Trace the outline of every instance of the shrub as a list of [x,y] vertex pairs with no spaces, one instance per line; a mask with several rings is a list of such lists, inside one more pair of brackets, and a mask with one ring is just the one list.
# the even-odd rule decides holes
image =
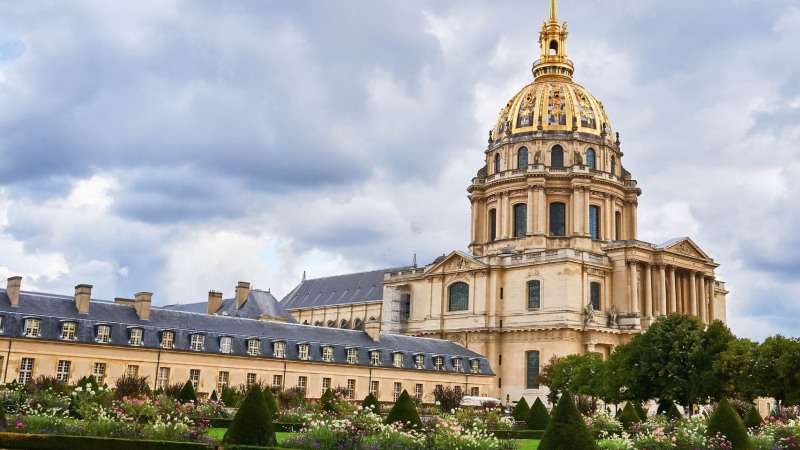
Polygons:
[[334,412],[335,408],[334,407],[335,397],[332,390],[328,387],[321,397],[320,400],[321,405],[324,411],[330,412]]
[[743,423],[747,429],[756,427],[760,427],[764,421],[755,406],[753,405],[745,417]]
[[224,386],[220,394],[221,400],[225,406],[230,407],[237,407],[241,402],[243,398],[244,389],[244,385],[240,385],[240,386],[236,388],[227,386]]
[[150,390],[147,376],[143,377],[134,376],[127,373],[125,373],[116,380],[115,386],[114,397],[117,399],[121,399],[124,397],[128,397],[139,398],[150,393]]
[[271,415],[260,387],[258,384],[252,386],[249,390],[223,438],[224,444],[247,445],[273,446],[277,443]]
[[529,410],[528,414],[525,420],[527,429],[534,430],[545,430],[550,422],[551,417],[545,406],[539,398],[537,397],[533,405]]
[[182,391],[184,387],[184,384],[177,382],[178,383],[168,384],[163,388],[163,393],[169,397],[175,400],[179,398]]
[[641,403],[637,402],[635,403],[634,404],[634,408],[641,421],[646,421],[648,417],[646,412],[643,408]]
[[209,398],[209,400],[214,401],[216,401],[215,402],[219,400],[216,389],[214,389],[211,394]]
[[463,390],[437,385],[432,393],[435,400],[439,406],[442,412],[447,413],[459,408],[464,396]]
[[306,392],[304,388],[297,386],[284,389],[278,392],[277,399],[282,410],[294,408],[301,406],[305,400]]
[[92,390],[97,391],[99,387],[95,377],[91,375],[87,377],[83,377],[78,381],[77,386],[85,390],[87,387],[91,387]]
[[270,387],[264,387],[263,392],[264,399],[273,419],[277,417],[280,412],[280,408],[272,390]]
[[636,411],[632,403],[631,402],[627,402],[619,417],[619,420],[627,430],[630,430],[633,424],[637,424],[642,421]]
[[180,392],[177,398],[178,401],[183,404],[191,402],[197,403],[197,399],[193,384],[191,380],[187,380]]
[[661,399],[658,404],[657,413],[657,415],[667,415],[668,413],[674,405],[675,404],[671,401],[673,400],[665,399]]
[[362,402],[361,406],[366,410],[368,410],[376,414],[381,414],[381,406],[379,400],[371,393],[369,393]]
[[724,397],[720,402],[716,410],[708,420],[706,431],[707,436],[714,437],[719,433],[723,435],[731,442],[733,450],[754,450],[754,447],[748,436],[747,430],[739,416],[727,400]]
[[390,424],[395,422],[399,422],[406,428],[421,428],[422,424],[414,403],[407,391],[403,390],[397,401],[390,411],[384,423]]
[[530,407],[523,396],[517,403],[511,412],[511,416],[518,422],[522,422],[526,420],[529,410],[530,412]]
[[5,408],[0,403],[0,430],[1,430],[6,427],[7,423],[6,413],[5,412]]
[[566,392],[558,402],[553,411],[550,422],[543,435],[538,448],[540,450],[573,450],[577,449],[586,450],[599,450],[599,448],[583,420],[570,394]]
[[667,414],[667,417],[674,420],[678,420],[682,418],[683,417],[681,413],[676,406],[673,402]]

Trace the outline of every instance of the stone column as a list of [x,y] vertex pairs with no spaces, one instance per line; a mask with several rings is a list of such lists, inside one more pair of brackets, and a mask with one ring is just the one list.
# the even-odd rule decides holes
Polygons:
[[547,205],[546,204],[545,197],[544,186],[538,186],[537,203],[537,228],[536,232],[540,234],[546,235],[546,228],[545,224],[546,212]]
[[698,311],[698,315],[702,323],[706,324],[705,297],[706,299],[704,277],[702,273],[698,271],[697,284],[697,291]]
[[526,234],[530,236],[534,231],[533,217],[534,211],[534,186],[529,186],[527,190],[527,203],[526,226]]
[[709,316],[708,320],[709,324],[715,320],[715,308],[714,289],[714,285],[715,281],[713,277],[709,277],[708,283],[708,287],[709,305],[708,312]]
[[673,313],[677,312],[677,301],[676,290],[675,267],[670,265],[669,270],[670,294],[669,292],[670,308],[669,313]]
[[579,188],[573,186],[572,192],[570,195],[570,206],[572,209],[572,235],[577,235],[581,234],[581,220],[580,213],[582,208],[580,199],[581,199]]
[[640,311],[639,307],[638,284],[638,261],[632,260],[630,262],[630,300],[631,298],[630,307],[632,313],[637,313]]
[[[584,235],[589,237],[590,233],[590,226],[589,222],[590,218],[589,214],[590,194],[590,190],[587,186],[583,190],[583,212],[584,218],[583,222],[584,228]],[[598,234],[598,239],[602,239],[602,234],[603,230],[602,223],[602,218],[598,216],[597,220],[600,231]]]
[[607,195],[604,202],[605,206],[605,211],[603,215],[604,219],[604,225],[603,233],[604,239],[608,240],[612,240],[614,237],[613,231],[614,223],[614,213],[613,204],[608,195]]
[[660,295],[660,309],[659,314],[662,316],[668,314],[667,303],[667,289],[665,269],[665,264],[658,264],[659,273]]
[[647,319],[653,317],[653,309],[652,286],[652,267],[649,263],[645,263],[644,268],[644,289],[645,293],[644,300],[644,314]]
[[471,217],[472,219],[471,228],[472,226],[470,240],[471,238],[471,243],[476,243],[478,240],[478,226],[479,220],[478,218],[480,213],[475,200],[471,198]]
[[696,285],[697,287],[696,278],[696,271],[690,271],[689,276],[689,293],[690,312],[692,316],[698,316]]

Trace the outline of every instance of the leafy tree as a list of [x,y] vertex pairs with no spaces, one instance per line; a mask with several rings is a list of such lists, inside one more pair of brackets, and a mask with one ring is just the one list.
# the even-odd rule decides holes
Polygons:
[[459,408],[464,396],[463,390],[450,387],[446,387],[439,385],[437,385],[432,393],[435,400],[438,404],[442,412],[446,413]]
[[543,435],[538,448],[540,450],[598,450],[598,446],[576,407],[571,396],[568,392],[562,395],[553,411],[550,422]]
[[779,334],[767,338],[759,347],[755,355],[755,360],[752,369],[755,373],[757,392],[760,396],[771,397],[776,400],[776,406],[783,404],[796,404],[800,399],[800,340],[787,338]]
[[693,369],[690,376],[690,403],[706,403],[710,400],[718,401],[725,396],[724,389],[724,377],[714,369],[714,363],[736,338],[733,335],[727,326],[719,320],[715,320],[702,332],[701,344],[691,358]]
[[328,412],[334,412],[335,408],[334,405],[335,401],[335,397],[332,390],[328,387],[321,397],[320,402],[323,409]]
[[407,391],[403,390],[397,401],[392,408],[385,420],[386,425],[396,422],[401,423],[404,427],[409,428],[422,429],[422,424],[414,403]]
[[197,401],[196,393],[193,384],[191,380],[187,380],[182,389],[178,397],[178,401],[181,403],[185,403],[192,402],[196,403]]
[[530,408],[525,398],[523,396],[517,403],[511,412],[511,416],[513,417],[515,421],[520,422],[525,421],[529,412]]
[[725,397],[751,402],[759,395],[758,383],[754,366],[759,348],[759,344],[748,339],[737,339],[729,343],[726,350],[721,353],[713,363],[714,370],[717,374],[721,389]]
[[224,444],[263,446],[274,446],[277,442],[271,415],[265,401],[264,396],[259,385],[255,383],[249,390],[223,438]]
[[542,401],[537,397],[533,405],[529,410],[528,414],[525,420],[527,428],[531,430],[545,430],[550,422],[550,415]]
[[602,376],[604,364],[602,357],[598,353],[591,352],[583,355],[569,355],[562,357],[553,356],[547,365],[543,367],[538,379],[539,383],[550,388],[548,399],[551,403],[555,403],[560,394],[569,393],[573,396],[588,396],[590,405],[596,405],[596,399],[603,397],[603,391]]
[[727,399],[723,398],[720,402],[717,408],[708,420],[706,435],[713,438],[718,432],[724,435],[727,440],[731,442],[733,450],[754,450],[754,446],[749,437],[746,429],[741,419],[730,404]]

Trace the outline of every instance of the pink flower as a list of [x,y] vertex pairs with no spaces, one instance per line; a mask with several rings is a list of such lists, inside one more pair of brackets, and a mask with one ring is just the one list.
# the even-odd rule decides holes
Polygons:
[[15,427],[15,428],[19,429],[24,427],[23,423],[19,422],[18,422]]

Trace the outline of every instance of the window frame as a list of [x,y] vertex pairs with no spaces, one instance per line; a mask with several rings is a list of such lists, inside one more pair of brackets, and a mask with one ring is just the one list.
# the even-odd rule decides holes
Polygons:
[[[530,350],[525,352],[525,389],[539,389],[540,385],[536,382],[541,370],[541,355],[539,350]],[[532,358],[535,354],[536,358],[536,363],[535,371],[533,371],[531,366]]]
[[220,353],[225,354],[231,354],[233,351],[233,338],[230,336],[220,336],[219,341],[219,349]]
[[590,171],[596,171],[596,153],[594,149],[590,147],[586,151],[586,164],[588,167]]
[[517,150],[517,169],[525,170],[528,166],[529,154],[528,150],[524,145]]
[[[527,292],[527,310],[537,310],[541,309],[541,297],[542,299],[541,290],[541,280],[535,279],[531,280],[528,280],[526,284]],[[535,290],[531,289],[535,286]]]
[[[170,330],[162,330],[161,335],[160,344],[163,349],[174,349],[174,343],[175,333]],[[169,336],[169,338],[166,337]]]
[[394,352],[392,355],[392,362],[394,367],[398,368],[402,368],[404,365],[403,366],[404,354],[401,352]]
[[161,366],[163,367],[159,367],[157,375],[156,386],[157,389],[162,389],[169,385],[170,373],[170,367],[165,367]]
[[128,343],[132,346],[142,346],[143,340],[144,330],[138,327],[134,327],[129,329],[129,339]]
[[373,366],[380,366],[381,364],[381,352],[378,350],[371,350],[370,353],[370,364]]
[[470,369],[471,373],[476,374],[477,374],[481,373],[480,368],[480,360],[476,359],[474,359],[470,361]]
[[309,360],[310,350],[310,344],[306,343],[302,343],[298,344],[298,358],[301,360]]
[[104,384],[105,377],[107,372],[107,364],[104,362],[94,362],[92,366],[92,374],[95,378],[99,386],[100,385]]
[[42,319],[38,318],[27,318],[24,320],[23,335],[24,337],[33,338],[39,338],[41,335],[41,329]]
[[512,206],[513,212],[513,234],[514,238],[524,238],[527,234],[527,210],[528,206],[527,203],[517,203]]
[[557,144],[550,148],[550,168],[564,168],[564,149],[561,145]]
[[[470,285],[462,281],[458,281],[448,285],[448,312],[460,312],[469,311],[470,289]],[[456,289],[463,289],[465,288],[467,292],[456,292]],[[465,298],[454,298],[454,295],[463,296],[465,295]]]
[[602,283],[593,280],[590,284],[590,301],[595,311],[600,311],[602,304]]
[[199,382],[201,373],[200,369],[192,368],[189,371],[189,381],[192,382],[194,389],[197,390],[199,386]]
[[286,341],[273,341],[273,357],[282,359],[286,358]]
[[97,343],[106,344],[111,343],[111,331],[112,333],[111,325],[105,324],[98,324],[96,327],[96,337],[95,339]]
[[221,394],[224,388],[229,385],[230,375],[230,371],[219,371],[217,379],[217,392]]
[[328,345],[325,345],[321,347],[322,360],[324,362],[332,362],[334,361],[333,352],[333,347]]
[[358,360],[358,349],[356,348],[347,348],[346,351],[346,362],[349,364],[357,364]]
[[425,358],[424,354],[418,354],[414,355],[414,367],[417,369],[424,369],[425,362]]
[[204,351],[204,345],[205,335],[201,333],[191,333],[190,338],[189,349],[192,351]]
[[261,341],[256,338],[248,338],[247,341],[247,349],[246,353],[250,356],[260,356]]
[[69,377],[71,369],[71,360],[58,360],[57,363],[56,372],[55,376],[56,380],[61,381],[67,383],[69,382]]
[[439,371],[443,371],[444,369],[444,357],[442,356],[434,356],[433,359],[433,364],[434,370]]
[[588,211],[589,225],[589,234],[592,239],[597,240],[601,238],[601,207],[594,205],[589,205]]
[[451,361],[453,366],[453,370],[456,372],[463,372],[463,362],[461,358],[453,358]]
[[549,203],[548,207],[549,223],[548,232],[551,237],[567,237],[567,204],[561,201],[554,201]]
[[24,385],[33,378],[35,366],[35,358],[27,358],[23,357],[25,358],[21,358],[19,367],[18,372],[18,383]]
[[[61,323],[60,338],[61,340],[72,341],[76,340],[77,330],[77,322],[73,321],[65,321]],[[71,330],[67,329],[71,327]]]

